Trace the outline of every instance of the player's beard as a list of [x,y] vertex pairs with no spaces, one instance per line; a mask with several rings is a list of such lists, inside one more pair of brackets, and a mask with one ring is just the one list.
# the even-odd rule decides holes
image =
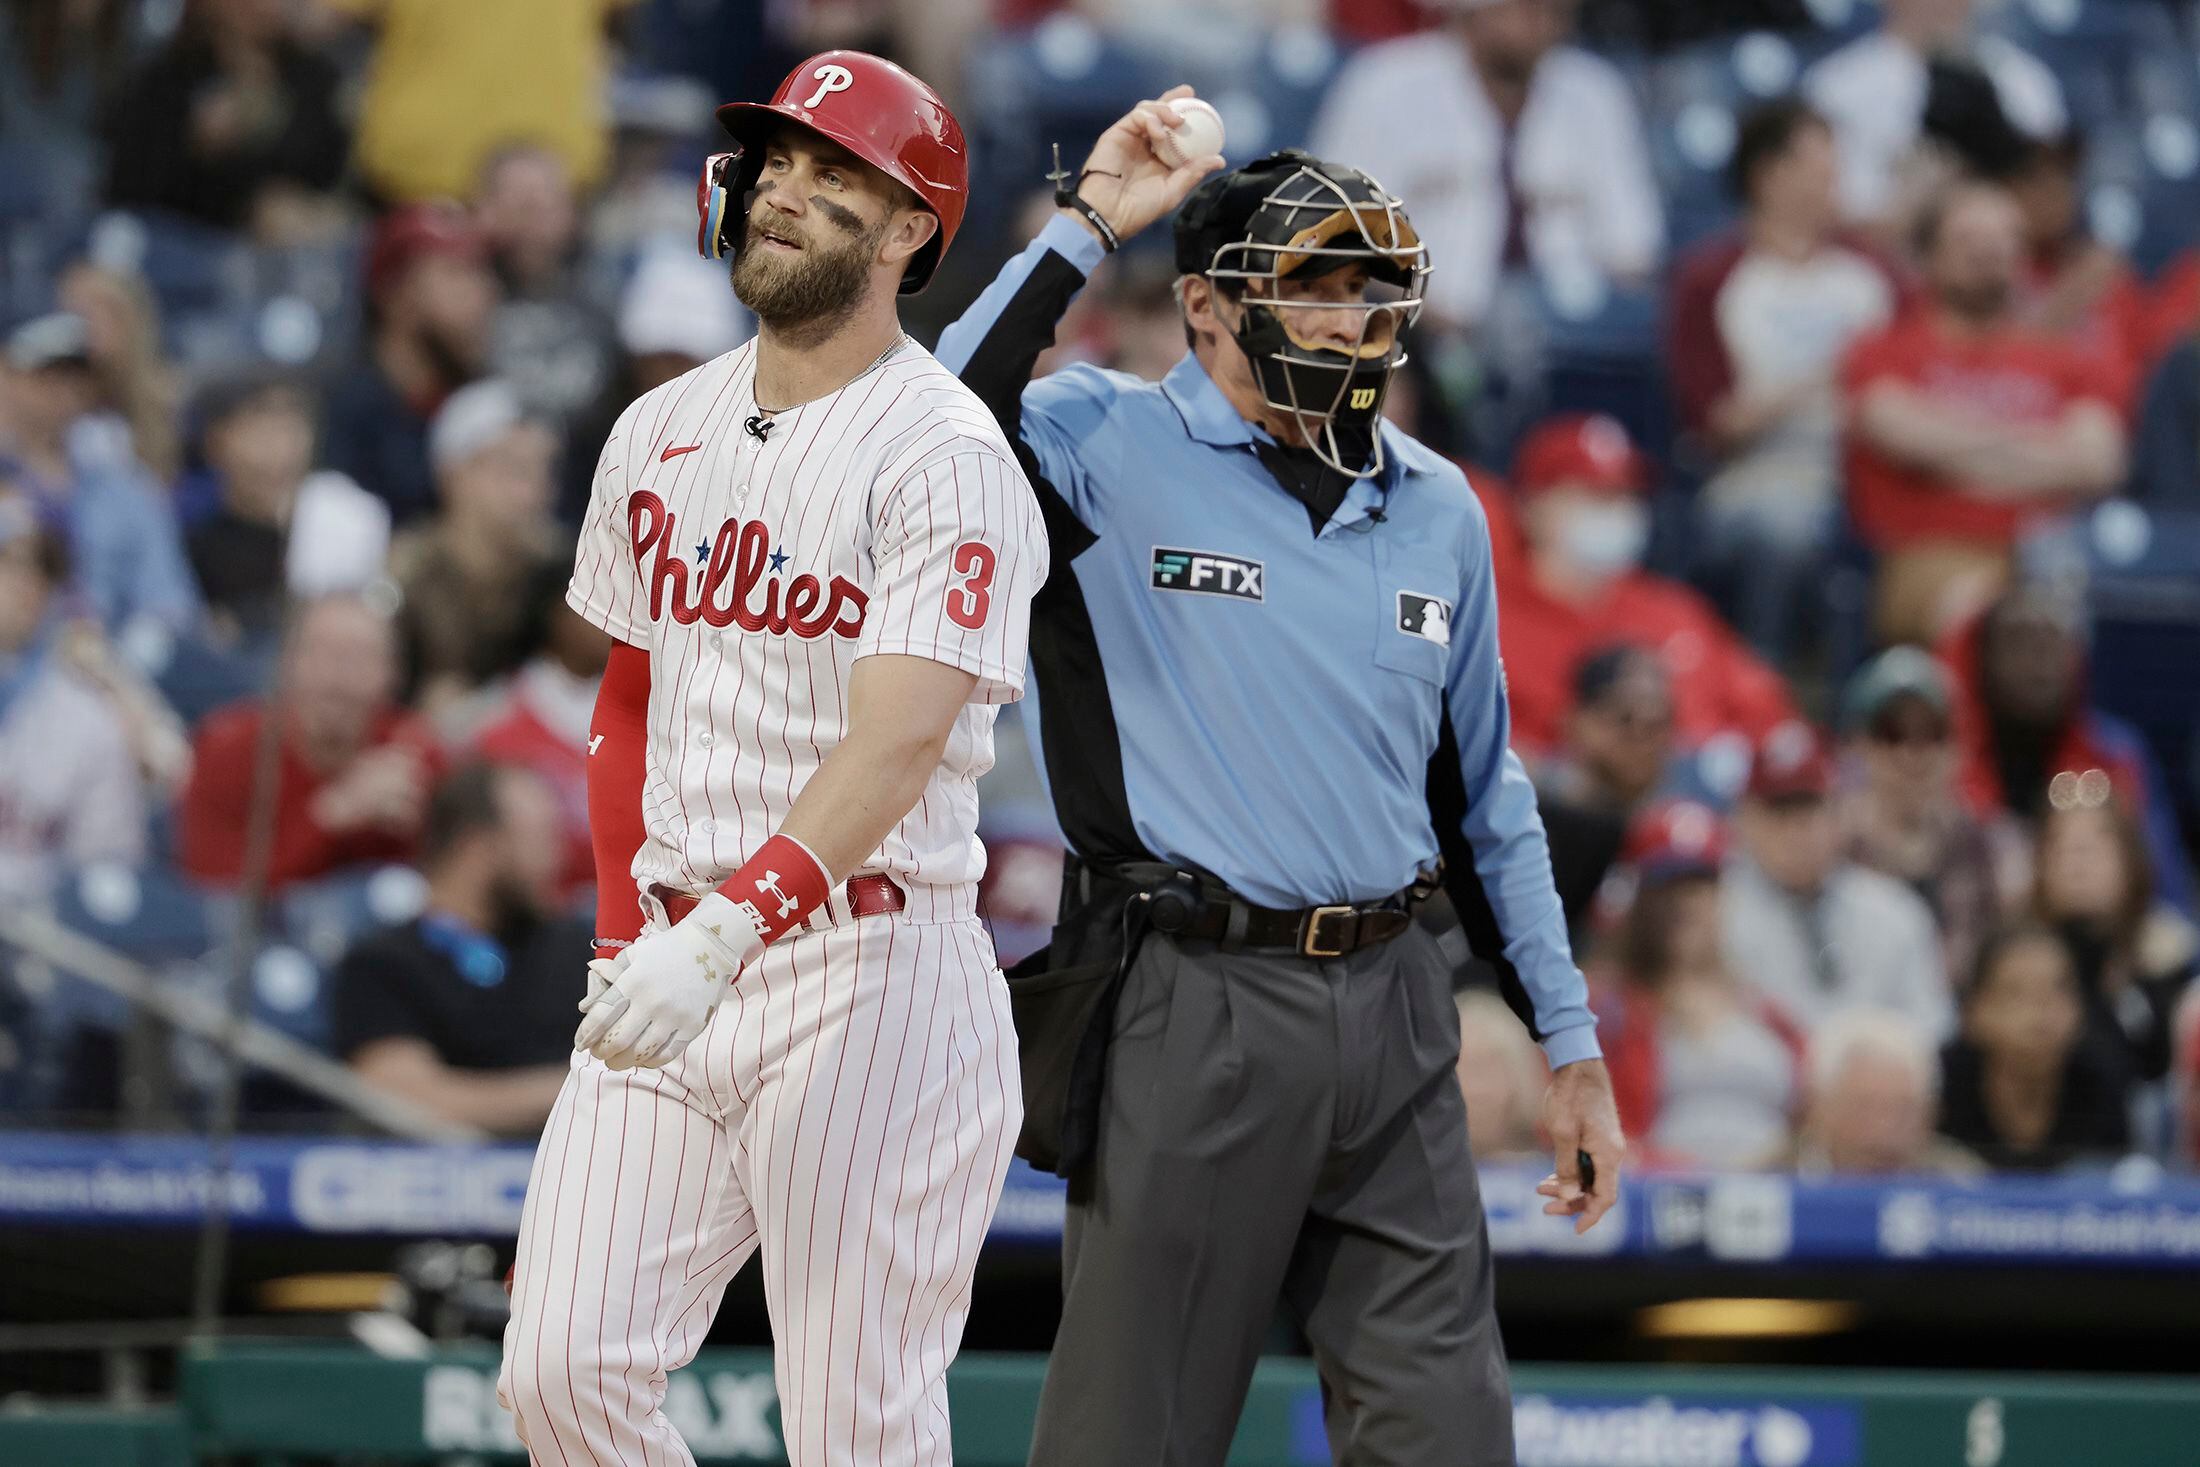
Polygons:
[[757,232],[752,219],[747,244],[737,255],[730,275],[737,298],[754,313],[765,328],[797,345],[823,341],[854,313],[868,288],[871,263],[891,221],[887,220],[861,234],[842,234],[837,241],[820,240],[814,231],[799,252],[789,255],[772,254],[757,245]]

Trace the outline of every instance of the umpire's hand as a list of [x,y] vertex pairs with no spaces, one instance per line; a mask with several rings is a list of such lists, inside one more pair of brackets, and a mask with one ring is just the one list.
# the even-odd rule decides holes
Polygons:
[[[1083,165],[1073,189],[1104,218],[1120,239],[1126,240],[1160,218],[1173,212],[1202,178],[1224,165],[1219,154],[1193,158],[1173,169],[1155,149],[1177,119],[1171,103],[1195,95],[1191,86],[1181,85],[1166,91],[1160,99],[1143,101],[1104,132]],[[1090,224],[1073,211],[1064,211],[1090,229]]]
[[[1545,1100],[1545,1122],[1555,1150],[1556,1172],[1539,1183],[1537,1191],[1548,1199],[1543,1210],[1546,1215],[1574,1217],[1577,1236],[1596,1224],[1617,1200],[1619,1175],[1625,1149],[1608,1071],[1602,1060],[1583,1060],[1560,1067],[1554,1074]],[[1589,1175],[1585,1180],[1580,1158],[1587,1157]]]

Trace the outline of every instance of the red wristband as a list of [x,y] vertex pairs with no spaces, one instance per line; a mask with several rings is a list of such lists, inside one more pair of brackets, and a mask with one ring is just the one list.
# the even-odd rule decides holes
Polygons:
[[814,909],[828,900],[831,878],[812,853],[795,838],[777,833],[716,890],[749,911],[767,944],[799,924]]

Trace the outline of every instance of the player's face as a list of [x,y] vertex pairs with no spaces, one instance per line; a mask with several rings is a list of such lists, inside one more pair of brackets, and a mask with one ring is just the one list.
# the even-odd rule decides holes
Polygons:
[[782,129],[767,143],[748,217],[745,240],[731,273],[735,292],[765,325],[781,332],[846,318],[871,289],[881,247],[897,220],[892,185],[884,176],[821,139],[800,130]]

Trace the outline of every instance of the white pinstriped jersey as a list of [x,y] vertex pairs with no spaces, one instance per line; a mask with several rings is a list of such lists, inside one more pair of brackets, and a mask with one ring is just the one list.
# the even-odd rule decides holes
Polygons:
[[806,781],[846,733],[849,678],[856,660],[873,653],[915,654],[973,672],[979,680],[919,801],[861,869],[895,873],[908,888],[913,921],[969,916],[985,856],[976,835],[976,779],[991,766],[995,706],[1022,695],[1031,597],[1047,576],[1047,539],[1032,490],[993,418],[973,393],[919,345],[905,339],[883,362],[835,393],[777,414],[762,442],[743,427],[754,413],[754,341],[646,394],[623,413],[600,458],[567,601],[590,623],[652,654],[644,841],[632,868],[638,885],[701,893],[724,880],[777,830]]

